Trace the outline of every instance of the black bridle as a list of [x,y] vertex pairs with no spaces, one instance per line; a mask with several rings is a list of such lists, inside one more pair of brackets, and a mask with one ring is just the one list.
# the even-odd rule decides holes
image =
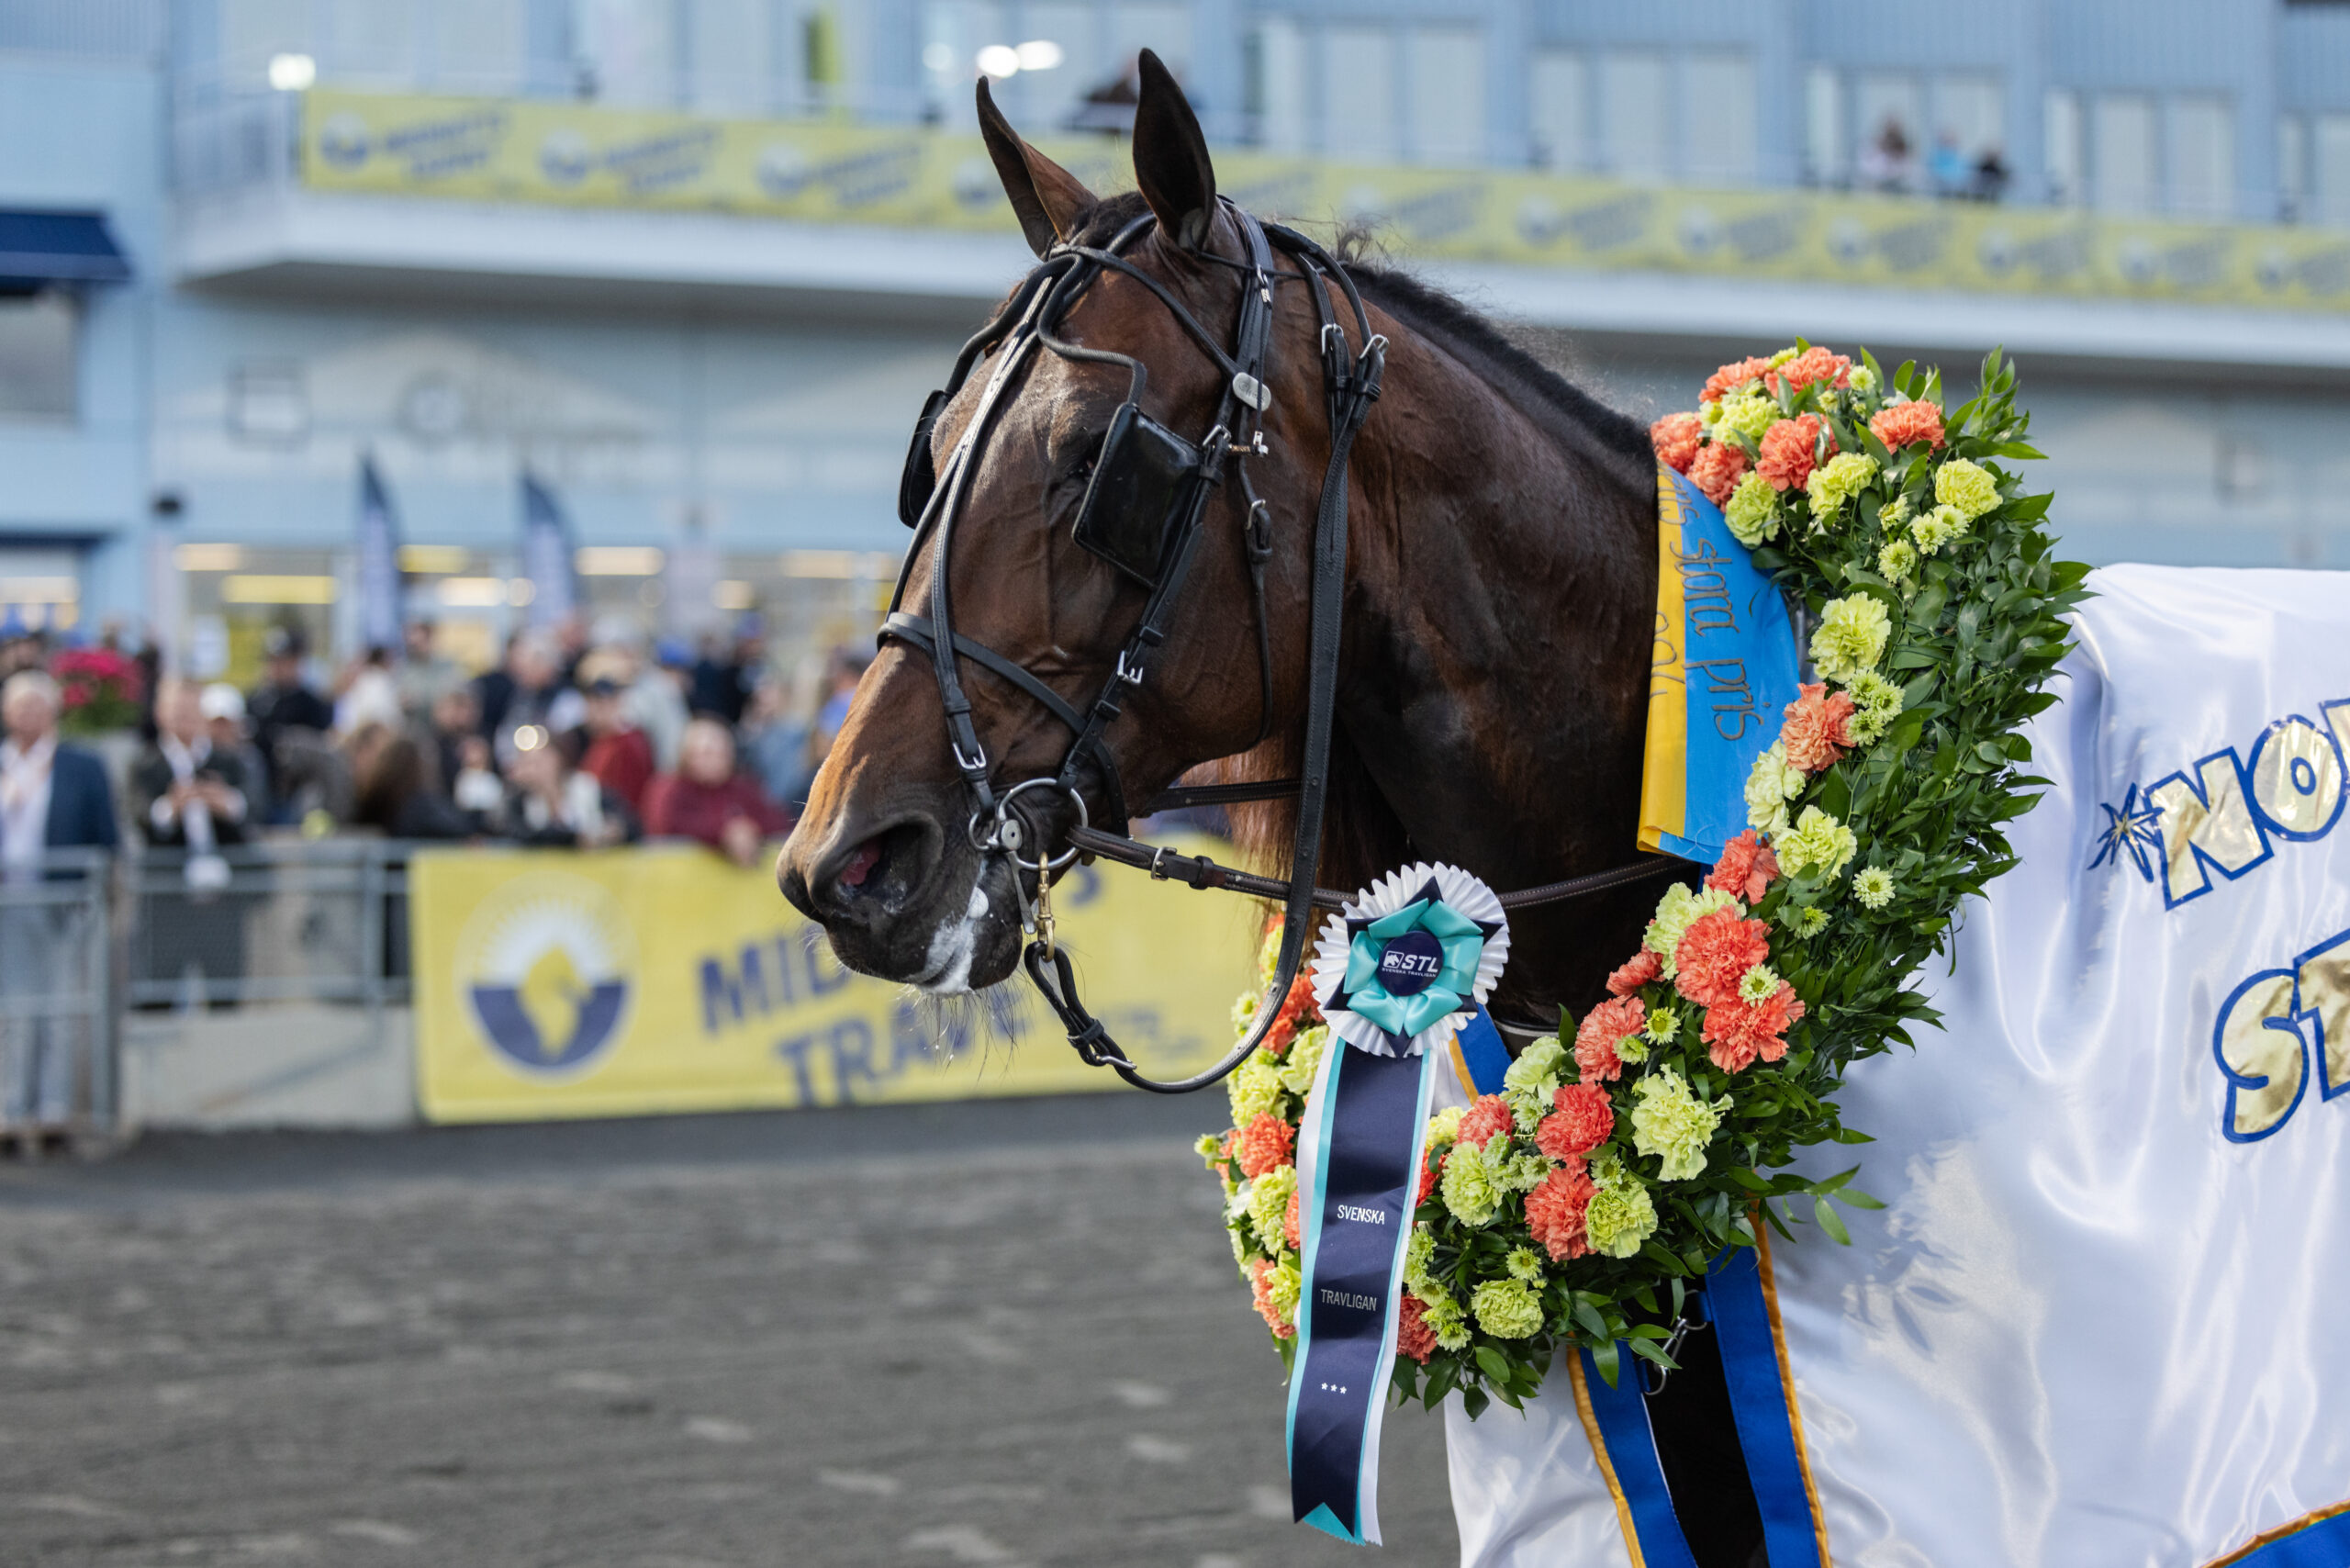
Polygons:
[[[1228,201],[1219,204],[1242,235],[1245,261],[1199,254],[1243,274],[1238,313],[1229,351],[1168,287],[1123,255],[1157,220],[1141,215],[1102,247],[1058,244],[959,354],[946,388],[930,395],[917,425],[900,489],[901,517],[916,532],[879,634],[927,654],[935,670],[952,755],[973,806],[965,832],[980,854],[1007,856],[1023,905],[1024,966],[1082,1059],[1157,1093],[1184,1092],[1212,1085],[1248,1058],[1271,1028],[1305,958],[1316,904],[1334,906],[1344,897],[1315,887],[1328,790],[1347,549],[1348,465],[1351,445],[1380,395],[1386,350],[1346,268],[1309,237],[1255,218]],[[1316,511],[1313,545],[1306,725],[1301,776],[1295,779],[1169,790],[1147,803],[1152,810],[1294,796],[1300,800],[1288,882],[1253,876],[1125,838],[1126,794],[1104,734],[1147,674],[1202,541],[1208,502],[1229,471],[1238,484],[1259,655],[1260,722],[1256,745],[1270,731],[1274,682],[1263,573],[1273,549],[1270,510],[1248,481],[1247,459],[1266,452],[1259,431],[1270,401],[1265,375],[1278,286],[1302,282],[1316,310],[1331,450]],[[1120,365],[1130,374],[1129,391],[1105,434],[1075,526],[1075,540],[1147,589],[1144,609],[1091,708],[1080,711],[1020,664],[954,629],[948,568],[955,523],[974,479],[981,449],[1020,373],[1039,346],[1068,361]],[[1273,981],[1247,1036],[1215,1066],[1182,1081],[1147,1079],[1079,1000],[1069,957],[1052,941],[1048,880],[1080,854],[1099,854],[1199,888],[1223,887],[1282,901],[1285,918]],[[1219,370],[1224,386],[1205,435],[1192,442],[1142,412],[1147,368],[1133,356],[1064,341],[1061,321],[1095,279],[1115,271],[1147,287]],[[965,658],[1023,691],[1072,732],[1059,771],[997,790],[958,667]],[[1032,830],[1013,808],[1031,790],[1067,796],[1079,816],[1063,854],[1020,857]],[[941,470],[932,466],[934,421],[991,350],[997,358],[964,432]],[[1679,865],[1668,857],[1504,897],[1505,906],[1550,902],[1651,877]],[[914,560],[926,539],[933,561],[927,617],[901,610]],[[1091,766],[1118,834],[1091,826],[1079,781]],[[1334,283],[1352,316],[1352,343],[1331,301]],[[1021,871],[1034,872],[1037,893],[1025,892]],[[1276,249],[1296,267],[1282,271]]]

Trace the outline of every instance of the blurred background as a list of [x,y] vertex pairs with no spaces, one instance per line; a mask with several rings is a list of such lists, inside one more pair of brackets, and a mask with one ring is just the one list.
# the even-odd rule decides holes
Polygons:
[[[1216,1195],[1181,1143],[1225,1125],[1219,1104],[1033,1100],[1099,1085],[1015,1008],[942,1016],[831,965],[760,868],[840,723],[902,554],[896,476],[921,400],[1028,258],[976,135],[970,83],[984,73],[1016,125],[1099,191],[1125,187],[1138,48],[1167,59],[1202,114],[1226,195],[1326,234],[1340,222],[1503,319],[1539,355],[1642,420],[1687,406],[1714,365],[1802,335],[1942,364],[1960,387],[1995,343],[2016,358],[2067,549],[2089,561],[2335,568],[2350,565],[2350,5],[2339,0],[1654,0],[1635,8],[1517,0],[0,0],[0,673],[8,686],[7,864],[0,898],[0,1559],[353,1562],[424,1546],[459,1562],[1298,1562],[1325,1545],[1281,1523],[1278,1375],[1214,1235]],[[1214,1058],[1252,946],[1248,914],[1082,881],[1071,929],[1122,1031],[1175,1068]],[[1390,1436],[1391,1535],[1404,1562],[1443,1561],[1450,1536],[1431,1422]]]

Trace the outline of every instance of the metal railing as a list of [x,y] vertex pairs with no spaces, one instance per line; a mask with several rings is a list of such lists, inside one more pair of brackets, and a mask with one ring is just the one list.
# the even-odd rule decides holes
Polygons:
[[0,884],[0,1132],[112,1124],[115,1105],[115,990],[110,956],[111,857],[102,849],[47,850],[37,866],[16,868]]

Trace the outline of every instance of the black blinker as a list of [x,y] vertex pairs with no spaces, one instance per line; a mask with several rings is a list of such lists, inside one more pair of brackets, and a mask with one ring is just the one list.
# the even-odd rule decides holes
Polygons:
[[935,487],[936,477],[931,442],[936,420],[952,395],[947,389],[932,391],[926,398],[912,435],[901,476],[898,499],[899,517],[908,528],[916,528]]
[[1074,528],[1074,541],[1147,588],[1155,586],[1162,567],[1170,525],[1202,465],[1199,449],[1128,402],[1120,405],[1107,431]]

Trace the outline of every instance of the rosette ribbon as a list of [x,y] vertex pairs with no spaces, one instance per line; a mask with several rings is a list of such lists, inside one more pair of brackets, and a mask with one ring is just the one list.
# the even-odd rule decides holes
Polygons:
[[1321,933],[1314,974],[1317,1001],[1341,1045],[1326,1051],[1304,1110],[1297,1154],[1303,1280],[1291,1380],[1287,1433],[1293,1518],[1347,1541],[1379,1543],[1376,1490],[1381,1421],[1396,1350],[1397,1308],[1434,1079],[1446,1054],[1436,1048],[1452,1030],[1476,1021],[1505,958],[1509,938],[1498,899],[1483,883],[1452,867],[1418,865],[1393,874],[1357,896]]

